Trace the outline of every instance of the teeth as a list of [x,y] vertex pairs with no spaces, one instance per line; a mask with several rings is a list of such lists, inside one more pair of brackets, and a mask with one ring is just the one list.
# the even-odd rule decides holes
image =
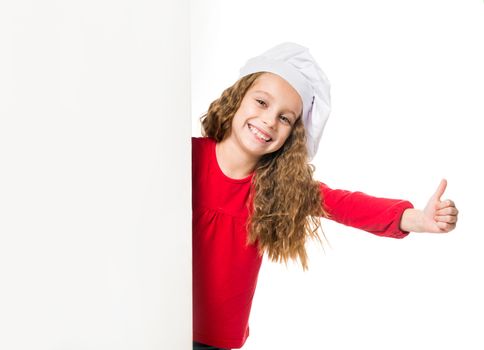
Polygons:
[[267,142],[271,140],[271,138],[269,138],[264,135],[255,128],[250,125],[249,124],[249,128],[252,133],[257,136],[261,139]]

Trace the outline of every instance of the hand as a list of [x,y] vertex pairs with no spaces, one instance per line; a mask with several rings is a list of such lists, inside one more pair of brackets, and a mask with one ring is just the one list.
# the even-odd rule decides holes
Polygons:
[[445,190],[447,185],[447,182],[444,178],[439,185],[436,191],[429,200],[426,206],[423,210],[422,227],[422,232],[437,233],[445,233],[453,230],[456,226],[458,215],[458,211],[453,201],[448,199],[441,201],[441,197]]

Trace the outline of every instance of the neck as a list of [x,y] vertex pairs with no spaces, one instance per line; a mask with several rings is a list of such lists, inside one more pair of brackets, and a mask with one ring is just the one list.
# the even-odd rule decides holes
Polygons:
[[229,177],[235,179],[241,179],[250,175],[254,170],[259,159],[249,155],[239,148],[234,145],[230,140],[230,138],[228,138],[216,144],[216,155],[219,166],[224,174]]

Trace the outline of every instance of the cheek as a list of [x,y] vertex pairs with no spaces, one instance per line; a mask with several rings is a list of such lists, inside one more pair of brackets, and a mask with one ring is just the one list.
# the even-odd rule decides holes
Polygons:
[[256,115],[252,109],[246,106],[241,105],[235,114],[232,122],[234,125],[238,125],[240,126],[244,124],[247,120],[248,119]]
[[238,112],[241,112],[242,115],[247,116],[253,115],[256,111],[257,110],[257,106],[249,100],[244,100],[240,103],[242,104],[239,106]]
[[243,124],[244,120],[243,116],[244,114],[239,108],[235,114],[232,120],[232,126],[238,126],[242,124]]
[[286,128],[283,132],[283,136],[284,142],[288,139],[292,132],[292,127],[290,127]]

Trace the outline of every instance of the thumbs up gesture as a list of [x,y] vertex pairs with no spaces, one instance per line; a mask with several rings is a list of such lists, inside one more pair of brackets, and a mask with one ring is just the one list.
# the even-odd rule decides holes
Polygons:
[[422,227],[422,232],[439,233],[444,233],[453,230],[456,226],[458,215],[458,211],[453,201],[448,199],[444,200],[440,200],[447,186],[447,182],[444,178],[440,183],[435,193],[431,197],[423,210]]
[[445,233],[453,230],[456,226],[458,214],[458,211],[453,201],[447,199],[442,201],[441,198],[447,186],[447,182],[444,178],[439,185],[436,191],[431,197],[423,210],[413,209],[407,209],[403,212],[400,224],[400,227],[403,231],[414,232]]

